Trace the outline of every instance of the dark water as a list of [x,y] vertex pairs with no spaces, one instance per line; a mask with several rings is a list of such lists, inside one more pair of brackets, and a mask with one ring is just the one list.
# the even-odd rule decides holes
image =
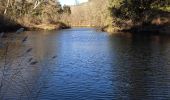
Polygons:
[[[24,43],[13,43],[13,46],[9,47],[9,52],[7,58],[7,64],[5,67],[4,81],[1,89],[1,99],[8,100],[170,100],[170,36],[163,36],[157,35],[153,36],[149,35],[135,35],[122,33],[122,34],[110,36],[106,33],[101,32],[97,32],[93,29],[85,28],[81,28],[77,29],[73,29],[63,30],[58,32],[54,31],[46,32],[26,32],[24,36],[28,36],[28,40]],[[3,57],[1,59],[1,78],[3,74],[3,66],[4,62]]]

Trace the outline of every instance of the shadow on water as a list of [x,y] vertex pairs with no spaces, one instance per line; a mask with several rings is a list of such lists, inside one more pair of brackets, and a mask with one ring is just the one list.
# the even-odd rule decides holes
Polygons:
[[22,27],[24,26],[22,26],[15,21],[7,17],[4,17],[4,15],[0,14],[0,32],[6,32],[15,31],[20,28]]
[[[21,98],[22,99],[37,99],[39,92],[46,82],[48,81],[46,77],[48,77],[47,73],[50,74],[50,72],[48,72],[50,67],[46,68],[47,64],[50,66],[50,62],[52,59],[52,54],[50,53],[54,53],[56,52],[55,45],[52,45],[49,40],[46,39],[52,39],[52,37],[50,38],[49,35],[45,35],[49,32],[43,32],[43,31],[39,33],[41,34],[35,34],[38,32],[25,32],[21,34],[6,34],[11,36],[7,36],[9,37],[3,39],[4,42],[8,41],[8,50],[6,54],[6,45],[4,48],[0,48],[0,85],[0,99],[5,100],[12,100]],[[28,40],[26,42],[22,43],[22,41],[25,36],[28,36]],[[53,32],[51,31],[50,30],[51,37]],[[48,43],[45,41],[49,41]]]
[[[155,100],[170,99],[170,67],[169,69],[170,61],[170,46],[170,39],[169,41],[170,36],[152,35],[147,36],[145,35],[125,34],[121,34],[112,36],[108,36],[107,33],[97,32],[93,29],[87,28],[79,29],[73,28],[75,29],[70,29],[58,31],[59,32],[53,31],[25,32],[26,35],[28,35],[28,41],[23,45],[16,47],[12,46],[11,52],[15,51],[17,55],[21,53],[26,51],[31,48],[33,49],[29,54],[19,59],[15,58],[16,55],[10,56],[11,60],[16,60],[13,62],[17,62],[22,59],[22,66],[16,66],[17,64],[13,64],[11,71],[13,73],[13,69],[18,68],[25,68],[21,72],[23,77],[18,77],[14,80],[18,83],[16,85],[14,81],[7,83],[11,86],[4,96],[5,99],[15,99],[22,98],[20,99],[57,100],[109,100]],[[36,61],[38,62],[34,64],[27,63],[29,60],[33,63]],[[3,65],[3,60],[0,60],[0,64]],[[7,86],[3,88],[6,90]]]
[[[169,51],[170,49],[168,45],[170,44],[169,36],[153,35],[125,34],[127,35],[120,35],[115,37],[115,36],[110,37],[110,45],[112,45],[111,50],[111,51],[115,51],[116,56],[116,60],[117,66],[116,64],[117,74],[117,87],[119,91],[117,91],[118,97],[117,95],[117,99],[140,100],[159,100],[166,99],[170,98],[170,94],[169,96],[170,90],[170,78],[169,80],[170,71],[169,67],[170,61],[168,55],[170,55]],[[115,69],[115,66],[112,67]]]

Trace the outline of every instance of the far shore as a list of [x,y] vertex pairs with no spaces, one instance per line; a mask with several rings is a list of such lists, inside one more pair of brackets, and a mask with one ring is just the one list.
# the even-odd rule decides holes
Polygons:
[[127,29],[122,29],[122,30],[118,27],[114,27],[104,26],[106,27],[99,26],[83,25],[77,25],[69,26],[63,23],[49,24],[48,22],[48,24],[32,25],[25,27],[18,24],[19,25],[0,26],[0,32],[13,32],[20,28],[25,28],[23,29],[31,31],[36,30],[34,31],[43,30],[57,30],[66,29],[74,27],[82,27],[80,28],[84,27],[91,28],[96,28],[97,31],[109,32],[107,33],[112,34],[119,32],[124,32],[139,33],[143,33],[141,34],[145,33],[150,34],[150,33],[165,34],[170,34],[170,25],[154,25],[142,26],[138,26]]
[[20,28],[24,28],[24,30],[30,30],[28,31],[37,30],[58,30],[70,28],[70,26],[67,26],[67,25],[63,23],[51,24],[47,23],[49,24],[32,25],[26,26],[18,25],[20,24],[5,26],[0,26],[0,32],[14,32]]

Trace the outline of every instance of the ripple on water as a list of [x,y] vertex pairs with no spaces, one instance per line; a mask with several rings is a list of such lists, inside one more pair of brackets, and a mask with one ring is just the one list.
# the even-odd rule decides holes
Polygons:
[[[21,66],[17,66],[17,64],[12,64],[9,68],[7,72],[9,73],[13,72],[14,74],[17,68],[23,68],[22,69],[17,76],[8,82],[5,82],[3,89],[3,98],[8,100],[12,100],[20,98],[24,100],[30,98],[28,99],[51,100],[168,100],[170,97],[170,67],[169,69],[170,60],[169,56],[170,46],[169,48],[170,41],[169,36],[140,36],[140,37],[133,34],[119,35],[112,36],[108,36],[107,33],[97,32],[93,29],[89,28],[75,28],[73,29],[62,30],[58,32],[54,31],[46,32],[27,32],[24,34],[29,34],[28,39],[23,46],[15,48],[15,50],[13,46],[13,51],[25,51],[29,49],[27,48],[32,48],[28,55],[23,56],[25,57],[15,59],[15,56],[9,58],[15,62],[22,62]],[[30,59],[30,57],[32,61],[36,61],[37,63],[33,65],[27,63]],[[1,58],[0,65],[3,65],[3,61]],[[10,86],[7,90],[7,88],[10,84]],[[1,68],[1,73],[2,71],[2,66]],[[2,73],[0,74],[2,77]]]

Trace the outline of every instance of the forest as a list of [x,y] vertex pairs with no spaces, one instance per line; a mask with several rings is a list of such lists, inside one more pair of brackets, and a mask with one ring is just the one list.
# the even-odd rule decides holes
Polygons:
[[0,28],[5,30],[3,31],[14,30],[17,28],[22,27],[29,29],[49,29],[60,28],[69,27],[63,23],[65,22],[61,22],[61,17],[65,15],[65,14],[68,15],[71,13],[70,8],[69,6],[64,6],[62,7],[60,3],[58,1],[54,0],[1,0],[0,3],[0,14],[1,12],[0,18],[1,16],[0,24]]
[[75,5],[71,6],[66,6],[68,5],[61,6],[58,0],[0,0],[0,8],[1,16],[0,27],[1,31],[15,30],[15,28],[22,27],[29,29],[45,29],[49,30],[54,29],[68,28],[72,26],[78,26],[95,27],[99,28],[104,31],[112,32],[124,30],[143,31],[157,31],[158,27],[160,31],[166,33],[169,29],[170,17],[170,0],[89,0],[88,2]]
[[102,30],[110,32],[120,31],[124,30],[127,31],[144,31],[142,32],[149,31],[159,31],[164,33],[168,33],[169,28],[168,27],[170,23],[170,1],[168,0],[89,0],[89,2],[75,6],[71,7],[72,9],[72,16],[74,16],[72,21],[73,25],[78,26],[94,26],[102,28]]

